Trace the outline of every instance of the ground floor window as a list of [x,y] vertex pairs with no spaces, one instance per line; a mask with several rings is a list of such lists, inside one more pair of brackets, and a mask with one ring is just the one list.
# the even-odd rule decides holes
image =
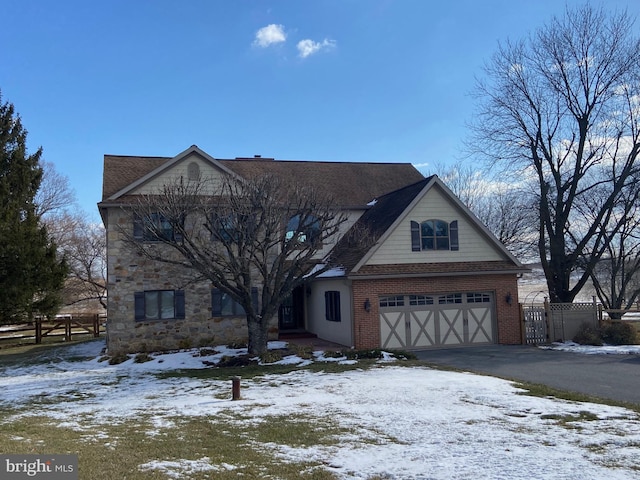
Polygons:
[[185,310],[184,291],[178,290],[153,290],[151,291],[135,292],[134,296],[135,308],[135,320],[141,320],[181,319],[185,318]]
[[[211,306],[212,312],[212,316],[246,316],[246,312],[242,305],[236,301],[228,294],[217,288],[213,288],[211,292],[211,298],[212,302]],[[258,311],[258,289],[254,286],[252,289],[252,302],[254,310]]]
[[340,296],[340,291],[325,291],[325,312],[326,320],[330,321],[341,322]]

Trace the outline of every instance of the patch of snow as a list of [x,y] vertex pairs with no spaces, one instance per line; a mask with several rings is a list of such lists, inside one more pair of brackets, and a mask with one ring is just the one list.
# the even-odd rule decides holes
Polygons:
[[288,344],[288,342],[280,341],[269,341],[268,344],[268,349],[276,350],[279,349],[283,349],[287,348]]
[[341,277],[345,276],[345,271],[343,267],[336,267],[326,271],[319,275],[318,276],[317,278],[330,278]]
[[300,357],[296,355],[289,355],[284,357],[280,360],[275,362],[265,363],[267,362],[258,362],[262,365],[298,365],[304,362],[305,360]]
[[367,206],[372,206],[376,205],[377,201],[377,199],[374,199],[368,203],[367,202]]
[[144,471],[157,470],[171,478],[181,479],[190,474],[201,472],[207,472],[211,471],[216,472],[234,470],[236,467],[232,465],[224,464],[213,465],[207,456],[197,460],[188,460],[184,459],[177,461],[154,461],[139,465],[139,470]]
[[[131,360],[115,366],[93,358],[81,361],[61,360],[40,365],[4,366],[0,376],[0,404],[10,408],[34,402],[17,414],[49,417],[80,432],[91,428],[95,435],[89,441],[102,441],[111,449],[115,439],[102,439],[101,426],[153,419],[149,435],[161,435],[163,431],[180,427],[179,417],[214,417],[223,412],[237,413],[243,419],[227,421],[258,422],[265,418],[304,413],[321,421],[329,421],[346,431],[335,444],[293,447],[285,443],[261,445],[283,461],[298,462],[317,460],[342,480],[364,480],[374,477],[409,480],[427,479],[450,480],[463,478],[556,479],[638,479],[637,464],[640,457],[640,418],[636,412],[618,407],[520,395],[522,390],[509,381],[486,376],[396,365],[334,373],[299,370],[280,375],[267,375],[242,380],[242,401],[231,401],[231,382],[217,379],[156,376],[158,369],[181,368],[202,368],[203,357],[194,356],[196,351],[152,355],[154,361],[138,364]],[[185,478],[197,472],[218,472],[237,469],[242,465],[213,465],[208,457],[175,461],[154,460],[138,466],[142,471],[157,471],[169,478]],[[104,342],[93,342],[79,349],[99,355]],[[216,348],[216,355],[237,355],[244,350]],[[332,360],[314,351],[315,360],[347,362],[346,358]],[[598,420],[589,420],[586,412]],[[568,422],[556,419],[575,418]]]
[[387,363],[394,362],[397,360],[395,356],[392,353],[383,351],[381,352],[382,356],[382,360],[381,358],[378,363]]
[[315,351],[317,352],[313,352],[314,358],[315,356],[316,361],[325,362],[338,362],[347,360],[347,356],[335,357],[328,357],[326,356],[324,351]]
[[[330,278],[341,277],[345,276],[345,271],[343,267],[334,267],[324,272],[317,276],[317,278]],[[325,264],[316,264],[312,269],[305,277],[305,278],[315,274],[315,273],[326,266]]]
[[537,348],[562,351],[591,355],[640,355],[640,345],[625,345],[617,346],[609,345],[597,346],[581,345],[570,341],[568,342],[557,342],[550,345],[541,345]]

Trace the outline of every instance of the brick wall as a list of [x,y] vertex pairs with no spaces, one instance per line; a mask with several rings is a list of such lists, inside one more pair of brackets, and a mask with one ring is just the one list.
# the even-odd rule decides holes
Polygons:
[[[506,275],[481,275],[442,277],[366,280],[353,280],[354,309],[354,335],[356,348],[377,348],[381,345],[378,303],[378,297],[388,295],[419,294],[436,294],[472,292],[494,292],[497,320],[497,342],[501,344],[521,344],[521,326],[517,293],[517,277],[513,274]],[[370,312],[366,312],[363,307],[365,299],[369,299],[371,306]],[[506,302],[506,297],[510,292],[512,299],[511,305]]]

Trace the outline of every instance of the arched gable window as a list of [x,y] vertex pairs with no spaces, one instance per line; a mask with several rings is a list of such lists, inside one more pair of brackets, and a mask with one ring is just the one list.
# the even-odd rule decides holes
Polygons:
[[430,219],[419,223],[411,220],[411,231],[412,251],[437,250],[450,250],[455,251],[459,250],[458,233],[458,221],[453,221],[449,223],[442,220],[436,219]]
[[195,162],[190,162],[187,168],[188,179],[192,181],[196,181],[199,180],[200,176],[200,169],[199,165]]

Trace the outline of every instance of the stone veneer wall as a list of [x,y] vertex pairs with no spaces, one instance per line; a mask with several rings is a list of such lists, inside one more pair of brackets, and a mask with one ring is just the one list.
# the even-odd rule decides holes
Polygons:
[[[227,344],[233,342],[247,342],[246,317],[211,317],[211,282],[194,282],[195,275],[191,270],[149,260],[132,251],[123,240],[120,228],[132,228],[129,214],[121,209],[113,207],[108,211],[107,244],[107,286],[108,290],[107,307],[107,348],[109,354],[159,351],[202,346]],[[170,319],[147,321],[135,321],[134,292],[147,290],[183,290],[185,294],[185,319],[176,320]],[[276,339],[278,332],[276,317],[269,328],[269,339]],[[158,244],[156,248],[164,250],[168,247]]]
[[[381,344],[378,296],[416,294],[443,294],[474,291],[482,292],[487,291],[494,292],[497,321],[497,343],[502,344],[522,344],[520,313],[518,302],[517,278],[514,273],[506,275],[479,275],[419,278],[367,280],[353,280],[353,305],[358,306],[364,305],[365,300],[369,298],[371,306],[370,313],[359,307],[354,308],[354,329],[355,349],[379,348]],[[508,293],[512,295],[512,304],[507,304],[505,300]]]

